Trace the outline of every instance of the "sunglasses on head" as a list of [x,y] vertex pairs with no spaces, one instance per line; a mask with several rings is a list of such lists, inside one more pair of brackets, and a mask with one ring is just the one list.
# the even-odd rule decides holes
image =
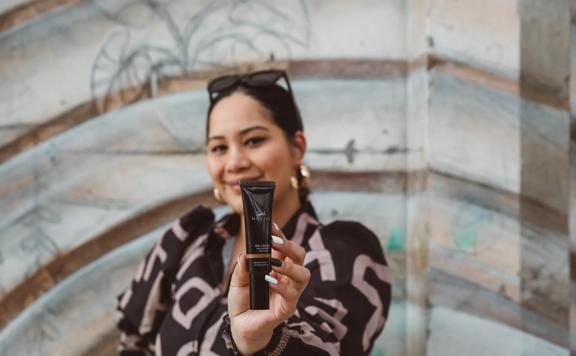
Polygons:
[[293,95],[288,77],[285,71],[281,70],[264,70],[241,75],[229,75],[216,78],[210,81],[207,88],[209,93],[211,104],[222,93],[241,85],[249,87],[264,87],[276,85],[276,83],[279,79],[284,78],[287,84],[288,90],[291,96]]

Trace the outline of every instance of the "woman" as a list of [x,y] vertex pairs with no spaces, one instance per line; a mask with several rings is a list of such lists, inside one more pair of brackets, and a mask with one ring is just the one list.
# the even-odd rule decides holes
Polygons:
[[[215,198],[231,206],[232,212],[215,222],[211,209],[199,206],[178,220],[149,253],[141,265],[131,286],[118,299],[118,325],[122,332],[120,346],[121,354],[190,355],[256,354],[265,355],[355,355],[368,354],[386,319],[390,301],[390,285],[386,263],[378,238],[359,222],[338,221],[325,225],[321,224],[308,198],[309,174],[302,162],[307,143],[299,113],[285,72],[272,70],[217,78],[208,85],[210,100],[207,121],[207,167],[213,182]],[[274,221],[272,234],[273,270],[266,278],[270,285],[270,310],[249,310],[248,275],[246,269],[243,208],[239,180],[270,180],[276,183],[272,216]]]

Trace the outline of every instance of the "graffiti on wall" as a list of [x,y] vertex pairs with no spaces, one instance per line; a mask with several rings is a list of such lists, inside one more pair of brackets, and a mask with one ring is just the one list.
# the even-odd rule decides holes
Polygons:
[[[93,98],[99,99],[99,107],[103,112],[110,106],[113,95],[118,93],[120,101],[125,104],[156,95],[159,82],[162,78],[175,77],[193,77],[195,71],[211,69],[233,68],[248,58],[257,61],[272,61],[276,58],[290,58],[294,46],[305,48],[309,46],[311,33],[307,7],[303,0],[285,4],[255,0],[243,1],[220,1],[208,2],[195,12],[183,15],[172,5],[174,1],[139,0],[114,9],[102,10],[118,25],[105,38],[93,62],[90,85]],[[153,29],[148,23],[156,24]]]

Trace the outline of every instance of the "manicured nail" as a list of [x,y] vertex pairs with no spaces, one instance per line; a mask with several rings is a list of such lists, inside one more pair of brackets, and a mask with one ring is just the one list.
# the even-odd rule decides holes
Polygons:
[[275,258],[271,258],[270,262],[272,266],[278,267],[282,267],[283,262],[280,260]]
[[275,229],[280,230],[280,229],[277,224],[273,222],[274,223],[272,223],[275,228]]
[[284,244],[284,240],[281,238],[277,236],[273,235],[271,235],[272,239],[272,242],[276,244],[280,245]]
[[242,254],[239,254],[237,257],[237,265],[240,265],[240,258]]
[[265,279],[268,283],[276,285],[278,284],[278,280],[273,277],[269,276],[270,275],[265,275]]

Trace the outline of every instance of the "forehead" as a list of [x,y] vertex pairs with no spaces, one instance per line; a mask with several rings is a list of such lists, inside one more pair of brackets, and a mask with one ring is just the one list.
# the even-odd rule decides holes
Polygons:
[[243,93],[234,93],[218,102],[211,112],[209,120],[209,132],[210,136],[215,135],[223,135],[236,133],[249,126],[258,125],[273,128],[275,125],[267,109],[255,99]]

